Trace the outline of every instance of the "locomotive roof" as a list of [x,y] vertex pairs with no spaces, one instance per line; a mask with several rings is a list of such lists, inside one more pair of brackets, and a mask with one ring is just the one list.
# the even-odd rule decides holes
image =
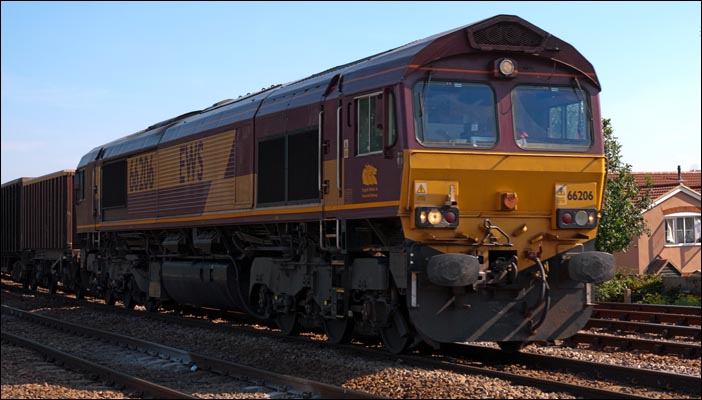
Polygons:
[[[493,17],[444,32],[365,58],[329,69],[300,80],[281,85],[275,85],[256,93],[233,100],[225,100],[203,110],[190,112],[151,126],[143,130],[95,148],[85,155],[78,164],[79,168],[99,158],[105,160],[152,147],[201,132],[226,126],[241,121],[291,108],[320,102],[339,81],[346,93],[360,93],[366,90],[378,89],[378,82],[366,78],[381,71],[383,77],[382,86],[390,86],[398,83],[414,68],[428,64],[434,60],[449,55],[447,43],[460,37],[461,42],[471,42],[460,51],[481,51],[524,52],[542,55],[582,73],[599,89],[599,84],[592,65],[576,50],[567,43],[516,16],[508,15],[498,15]],[[514,42],[515,31],[526,39],[519,43]],[[501,29],[510,31],[503,35],[494,33]],[[512,38],[495,40],[510,35]]]

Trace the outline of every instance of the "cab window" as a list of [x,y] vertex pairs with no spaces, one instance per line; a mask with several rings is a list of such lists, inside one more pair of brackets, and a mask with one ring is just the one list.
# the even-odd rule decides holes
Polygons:
[[379,122],[376,117],[376,106],[381,100],[380,94],[373,94],[373,95],[362,97],[356,99],[358,120],[357,123],[357,155],[376,153],[382,151],[383,141],[383,134],[382,129],[378,127]]
[[592,144],[592,139],[589,112],[589,106],[585,92],[577,88],[569,87],[541,86],[518,86],[511,93],[514,128],[514,135],[518,146],[527,150],[558,150],[585,151],[589,149]]
[[489,86],[482,84],[454,81],[431,80],[428,82],[418,82],[413,89],[413,102],[416,139],[421,143],[428,146],[449,147],[466,147],[489,148],[494,146],[497,140],[497,131],[495,98],[492,90]]

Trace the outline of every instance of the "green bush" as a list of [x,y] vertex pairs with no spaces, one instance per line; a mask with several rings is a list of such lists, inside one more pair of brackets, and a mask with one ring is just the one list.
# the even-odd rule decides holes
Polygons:
[[701,306],[701,300],[699,296],[682,293],[678,290],[665,290],[662,277],[650,275],[623,275],[618,272],[612,280],[596,285],[596,302],[624,302],[624,297],[625,289],[631,289],[631,300],[633,303],[678,305],[697,306]]
[[673,305],[690,306],[701,306],[702,304],[701,298],[697,296],[689,294],[684,294],[682,293],[674,300]]

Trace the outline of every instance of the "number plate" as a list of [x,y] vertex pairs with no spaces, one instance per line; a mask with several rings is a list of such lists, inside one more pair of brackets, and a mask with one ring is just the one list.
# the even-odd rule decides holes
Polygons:
[[560,183],[555,185],[555,200],[556,208],[596,208],[598,196],[597,189],[597,185],[594,181],[589,183]]

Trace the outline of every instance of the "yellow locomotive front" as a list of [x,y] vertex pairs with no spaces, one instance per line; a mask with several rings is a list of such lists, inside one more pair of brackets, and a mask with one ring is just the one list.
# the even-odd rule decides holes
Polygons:
[[[496,39],[487,44],[480,42],[485,35],[479,25],[467,34],[474,51],[415,64],[403,91],[411,108],[406,117],[408,146],[403,155],[404,172],[399,210],[404,233],[408,240],[406,288],[408,315],[418,333],[426,342],[497,341],[505,348],[514,349],[529,341],[569,338],[583,327],[589,318],[594,297],[593,284],[611,279],[615,269],[613,256],[593,249],[605,186],[605,166],[598,97],[599,87],[593,70],[585,71],[552,55],[540,56],[533,46],[548,47],[534,38],[527,44],[503,43]],[[507,22],[487,27],[494,37],[506,37],[509,30],[522,36],[537,35],[537,28]]]

